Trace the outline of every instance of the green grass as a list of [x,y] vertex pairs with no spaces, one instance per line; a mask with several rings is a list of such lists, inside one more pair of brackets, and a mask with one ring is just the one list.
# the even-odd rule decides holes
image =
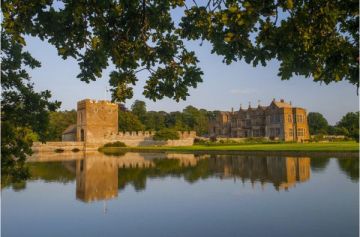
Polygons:
[[355,142],[329,142],[327,143],[291,143],[269,144],[252,144],[230,145],[217,145],[211,146],[205,145],[201,145],[170,147],[163,146],[159,147],[138,147],[118,148],[121,149],[136,151],[148,150],[159,151],[297,151],[302,152],[300,151],[329,152],[354,151],[359,151],[359,144]]

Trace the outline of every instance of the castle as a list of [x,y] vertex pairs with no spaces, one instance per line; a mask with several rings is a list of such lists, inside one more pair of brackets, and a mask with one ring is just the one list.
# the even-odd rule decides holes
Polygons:
[[119,105],[108,101],[102,100],[97,101],[88,99],[77,102],[77,123],[68,127],[62,134],[62,141],[65,142],[73,141],[82,142],[89,147],[91,146],[98,147],[110,142],[120,141],[124,143],[128,146],[150,146],[154,145],[177,146],[186,146],[193,145],[193,142],[196,135],[195,131],[190,131],[178,132],[180,140],[157,141],[153,140],[154,131],[140,131],[118,132],[118,110]]
[[298,107],[293,107],[291,103],[287,103],[282,98],[279,102],[274,99],[269,106],[262,106],[258,105],[255,109],[249,105],[248,109],[243,109],[241,106],[238,111],[224,112],[217,113],[216,117],[211,120],[209,124],[209,135],[211,136],[243,138],[254,137],[265,137],[272,140],[295,141],[303,141],[309,139],[309,131],[306,110]]

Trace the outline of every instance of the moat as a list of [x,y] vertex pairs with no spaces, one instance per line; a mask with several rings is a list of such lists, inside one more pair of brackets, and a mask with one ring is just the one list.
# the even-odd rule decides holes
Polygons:
[[27,181],[2,187],[2,236],[193,236],[359,236],[359,231],[359,159],[352,157],[294,157],[237,155],[154,153],[127,153],[108,156],[97,152],[77,153],[41,153],[30,158],[28,163],[32,177]]

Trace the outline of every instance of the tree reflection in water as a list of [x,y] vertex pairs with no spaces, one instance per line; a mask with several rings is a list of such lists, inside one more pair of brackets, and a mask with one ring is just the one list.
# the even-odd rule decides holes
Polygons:
[[[297,183],[309,181],[312,172],[320,172],[325,169],[329,162],[329,158],[289,157],[266,157],[231,155],[205,155],[183,154],[127,153],[117,157],[95,152],[68,156],[60,154],[48,156],[44,155],[32,158],[29,164],[31,175],[31,180],[43,180],[47,182],[55,182],[66,183],[76,181],[76,199],[86,202],[111,199],[117,197],[119,190],[123,190],[126,186],[131,185],[138,191],[145,190],[147,178],[182,177],[189,183],[193,183],[199,180],[214,177],[221,179],[238,179],[244,182],[259,183],[263,185],[267,183],[273,184],[274,188],[279,191],[295,187]],[[350,158],[338,158],[339,168],[355,181],[359,180],[358,159]],[[26,183],[13,184],[13,189],[20,190],[26,188]]]

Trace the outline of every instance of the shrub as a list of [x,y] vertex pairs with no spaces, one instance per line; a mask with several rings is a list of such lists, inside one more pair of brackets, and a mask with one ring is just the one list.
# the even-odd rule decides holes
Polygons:
[[162,129],[158,131],[157,131],[153,137],[154,140],[161,141],[174,140],[178,140],[180,138],[178,133],[179,132],[173,129]]
[[196,137],[194,140],[194,144],[201,145],[207,144],[209,142],[205,139],[204,139]]
[[216,142],[217,141],[217,137],[215,136],[211,136],[210,138],[210,142]]
[[268,143],[269,141],[269,140],[263,137],[250,137],[245,139],[245,143]]
[[107,143],[103,146],[105,147],[126,147],[126,144],[122,142],[118,141],[110,143]]

